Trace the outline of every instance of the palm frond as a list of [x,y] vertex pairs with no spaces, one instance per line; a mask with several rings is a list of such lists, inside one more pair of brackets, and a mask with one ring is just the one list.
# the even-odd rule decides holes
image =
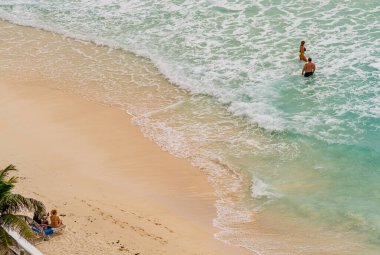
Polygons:
[[6,181],[10,184],[14,184],[18,182],[19,177],[13,176],[11,178]]
[[14,240],[12,238],[5,230],[1,225],[0,227],[0,254],[6,254],[7,251],[9,246],[14,245]]
[[10,214],[4,214],[0,216],[2,227],[16,231],[21,236],[28,239],[34,237],[34,234],[28,223],[25,220],[25,216],[16,215]]
[[13,240],[6,231],[8,229],[16,231],[21,236],[28,239],[33,237],[34,233],[28,223],[28,217],[21,215],[16,215],[16,213],[27,211],[45,211],[45,207],[42,202],[31,198],[26,198],[19,194],[12,194],[12,190],[17,182],[19,178],[14,176],[8,178],[10,171],[16,171],[15,165],[10,165],[0,171],[0,254],[5,254],[9,246],[13,244]]
[[5,168],[6,169],[0,170],[0,197],[2,197],[9,193],[15,185],[15,183],[17,183],[18,178],[13,176],[7,180],[6,178],[8,177],[10,171],[16,171],[16,169],[14,165],[10,165]]
[[0,181],[0,198],[7,196],[9,193],[10,195],[10,193],[14,186],[13,184],[10,184],[6,182],[2,181]]
[[24,210],[33,211],[45,211],[45,207],[43,203],[35,199],[31,198],[26,198],[19,194],[8,194],[0,199],[0,213],[5,214],[9,214],[13,213],[13,214]]
[[0,171],[0,181],[2,181],[8,176],[10,171],[17,171],[16,167],[13,165],[12,164],[8,165],[5,169],[1,170]]

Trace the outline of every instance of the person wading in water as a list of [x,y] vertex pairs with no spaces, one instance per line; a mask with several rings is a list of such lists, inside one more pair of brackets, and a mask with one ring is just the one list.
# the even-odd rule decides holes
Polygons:
[[306,50],[305,45],[305,41],[301,41],[299,53],[299,58],[302,62],[303,61],[307,62],[307,59],[305,55],[304,55]]
[[312,60],[309,56],[308,61],[304,66],[302,71],[302,75],[305,77],[309,77],[309,76],[313,75],[314,71],[315,73],[316,67],[314,63],[312,63]]

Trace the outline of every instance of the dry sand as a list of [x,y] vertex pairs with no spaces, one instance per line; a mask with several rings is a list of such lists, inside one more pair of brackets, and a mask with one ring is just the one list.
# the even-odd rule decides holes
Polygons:
[[184,254],[248,254],[247,250],[229,246],[214,239],[213,235],[217,230],[211,225],[216,212],[214,207],[215,197],[205,175],[186,160],[177,158],[163,151],[154,143],[143,137],[136,126],[132,125],[129,116],[120,110],[93,102],[49,87],[46,81],[31,81],[24,83],[0,80],[0,92],[2,96],[0,103],[0,148],[1,154],[0,163],[2,168],[14,163],[19,170],[16,175],[22,177],[16,191],[28,197],[32,197],[43,201],[49,210],[55,208],[66,216],[62,217],[67,229],[63,234],[57,235],[49,241],[41,242],[36,246],[45,254]]

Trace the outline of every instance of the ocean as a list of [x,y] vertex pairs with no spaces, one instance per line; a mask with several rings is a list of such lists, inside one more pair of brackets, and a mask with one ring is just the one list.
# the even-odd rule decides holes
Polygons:
[[[0,18],[8,22],[1,29],[0,69],[1,75],[22,74],[29,79],[52,79],[60,89],[125,110],[145,135],[171,154],[188,159],[206,173],[217,194],[217,216],[212,223],[220,230],[214,237],[224,242],[251,250],[253,254],[357,254],[370,255],[380,254],[380,3],[374,0],[353,1],[287,1],[205,0],[195,1],[175,0],[169,1],[137,0],[66,0],[0,0]],[[317,72],[310,78],[301,77],[303,63],[298,60],[299,43],[306,40],[306,57],[312,57]],[[15,24],[42,29],[31,31],[9,35]],[[32,56],[34,62],[27,62],[22,55]],[[18,54],[13,54],[16,47]]]

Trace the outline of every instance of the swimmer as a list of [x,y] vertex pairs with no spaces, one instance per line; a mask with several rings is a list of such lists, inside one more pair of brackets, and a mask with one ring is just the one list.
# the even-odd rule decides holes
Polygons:
[[300,51],[299,58],[302,62],[303,61],[307,62],[307,59],[305,55],[304,54],[306,50],[305,45],[305,41],[301,41],[300,48],[299,53]]
[[309,56],[308,61],[304,66],[302,71],[302,75],[305,77],[309,77],[309,76],[313,75],[314,71],[315,73],[316,67],[314,63],[312,63],[312,60]]

